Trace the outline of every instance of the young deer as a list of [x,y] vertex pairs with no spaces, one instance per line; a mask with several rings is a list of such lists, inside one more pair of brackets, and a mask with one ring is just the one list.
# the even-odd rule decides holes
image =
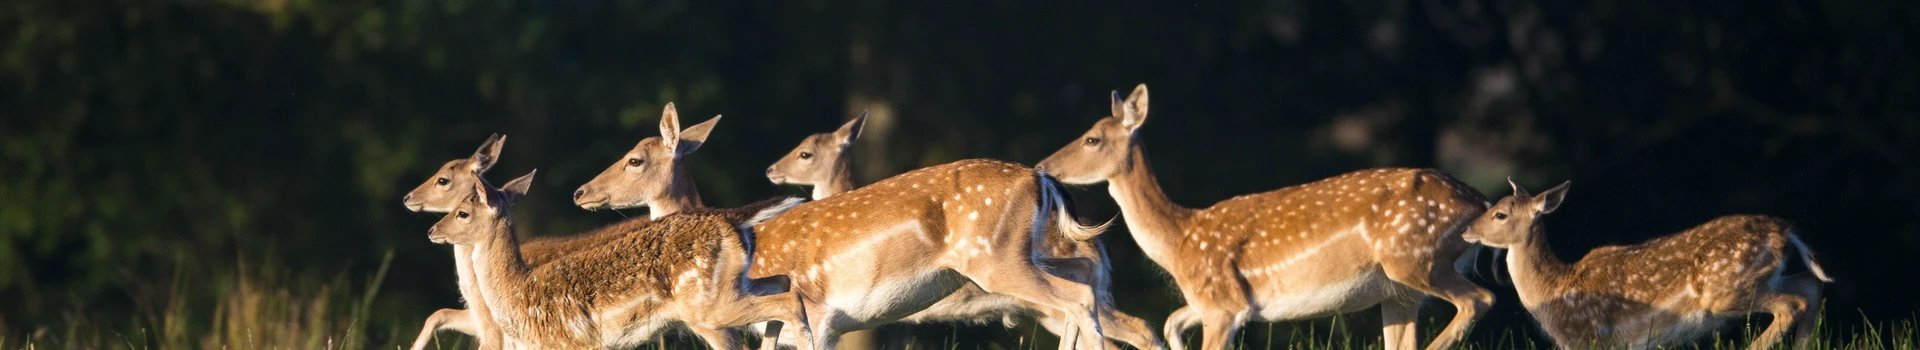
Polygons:
[[[1066,210],[1065,193],[1052,179],[1018,164],[988,160],[968,160],[916,170],[872,185],[801,206],[758,227],[750,276],[791,276],[794,289],[805,304],[808,338],[799,343],[826,348],[836,346],[839,333],[878,326],[926,308],[970,280],[987,291],[1081,316],[1076,327],[1099,331],[1091,317],[1095,298],[1089,287],[1041,271],[1036,247],[1049,221],[1058,222],[1063,235],[1080,241],[1096,236],[1104,228],[1080,226]],[[589,188],[612,189],[607,198],[631,198],[633,186],[599,186],[601,178]],[[780,324],[770,324],[766,333],[779,334]]]
[[[448,161],[430,178],[403,197],[403,203],[410,211],[441,213],[449,212],[471,193],[470,187],[479,181],[479,175],[490,169],[497,160],[505,139],[505,135],[493,134],[469,157]],[[443,330],[452,330],[475,336],[480,349],[496,349],[504,347],[502,336],[489,317],[470,317],[469,311],[483,315],[489,313],[475,286],[473,267],[470,262],[471,250],[464,246],[455,246],[454,253],[459,290],[469,310],[449,309],[440,309],[428,317],[412,348],[416,350],[427,349],[435,332]]]
[[[642,162],[653,161],[656,166],[637,173],[644,178],[681,181],[645,189],[647,194],[631,202],[633,206],[650,207],[648,220],[699,206],[699,197],[679,157],[691,152],[702,144],[720,117],[681,130],[678,126],[678,114],[671,102],[664,109],[661,125],[662,134],[681,139],[673,144],[686,148],[678,152],[661,152],[659,138],[647,138],[634,151]],[[505,135],[494,134],[472,156],[447,162],[429,179],[403,198],[405,205],[413,211],[445,213],[469,195],[467,188],[479,181],[479,175],[491,168],[498,158],[505,140]],[[469,252],[462,246],[455,246],[454,253],[462,296],[469,310],[440,309],[427,319],[412,348],[416,350],[427,349],[436,331],[451,330],[477,336],[482,348],[494,348],[489,344],[500,344],[499,332],[487,317],[470,317],[470,313],[487,314],[486,303],[473,288],[473,271]],[[523,255],[529,266],[537,267],[557,258],[584,248],[600,246],[607,241],[618,237],[618,232],[603,230],[581,235],[538,237],[522,244]]]
[[1306,184],[1228,199],[1205,209],[1190,209],[1173,204],[1159,187],[1137,135],[1148,114],[1148,91],[1143,83],[1125,100],[1113,93],[1112,113],[1079,138],[1036,166],[1070,184],[1108,183],[1108,191],[1118,204],[1127,227],[1146,255],[1173,277],[1187,304],[1168,317],[1164,330],[1167,341],[1177,349],[1184,346],[1179,333],[1196,324],[1203,326],[1203,344],[1205,349],[1226,349],[1235,333],[1249,320],[1279,321],[1301,319],[1357,310],[1381,304],[1386,349],[1409,349],[1417,346],[1416,307],[1420,294],[1432,295],[1453,303],[1459,314],[1426,349],[1445,349],[1464,335],[1471,323],[1493,303],[1493,295],[1465,279],[1456,269],[1466,267],[1461,257],[1471,246],[1457,237],[1464,225],[1483,210],[1485,202],[1478,192],[1432,169],[1379,169],[1354,172]]
[[695,188],[693,179],[681,158],[700,148],[721,116],[717,115],[709,120],[681,130],[677,110],[671,102],[664,109],[660,127],[661,136],[644,138],[623,156],[623,160],[612,165],[573,193],[574,204],[588,210],[648,207],[651,217],[656,218],[686,209],[701,208],[703,204]]
[[496,191],[483,181],[476,182],[469,197],[429,230],[429,238],[437,243],[471,246],[481,293],[490,304],[491,317],[507,339],[534,348],[630,348],[647,341],[664,328],[680,323],[715,349],[736,349],[737,337],[723,328],[798,315],[789,296],[756,295],[747,291],[746,265],[752,256],[752,227],[797,205],[801,199],[768,200],[738,209],[697,209],[654,220],[631,220],[599,229],[620,232],[617,239],[560,258],[537,268],[528,267],[520,253],[509,208],[525,193],[532,178],[531,172]]
[[[1770,327],[1749,345],[1749,349],[1769,349],[1798,321],[1796,348],[1805,348],[1815,325],[1808,316],[1818,314],[1821,283],[1831,281],[1785,219],[1753,215],[1724,216],[1682,232],[1629,246],[1606,246],[1594,250],[1570,266],[1553,256],[1540,219],[1562,204],[1569,184],[1563,184],[1535,196],[1514,184],[1514,195],[1501,200],[1471,224],[1463,239],[1497,249],[1512,249],[1506,260],[1522,304],[1561,348],[1618,347],[1644,348],[1694,340],[1718,327],[1728,318],[1743,317],[1755,312],[1769,312],[1774,316]],[[1791,244],[1811,274],[1781,276]]]
[[[1048,256],[1066,258],[1060,259],[1049,258],[1042,260],[1042,265],[1049,273],[1074,281],[1094,286],[1100,303],[1101,319],[1109,337],[1121,340],[1141,349],[1165,348],[1143,320],[1119,312],[1113,308],[1109,291],[1110,283],[1104,251],[1098,240],[1079,241],[1065,238],[1054,233],[1044,236],[1043,248],[1050,250]],[[817,133],[806,138],[794,149],[767,169],[767,176],[772,183],[812,186],[812,199],[819,200],[855,189],[844,153],[858,136],[867,116],[863,114],[831,133]],[[955,292],[924,310],[915,313],[901,321],[913,323],[969,322],[974,323],[1001,322],[1009,327],[1015,326],[1011,319],[1020,316],[1035,316],[1049,331],[1062,335],[1061,347],[1071,347],[1073,336],[1065,330],[1072,329],[1070,315],[1010,297],[989,294],[976,285],[968,283]]]

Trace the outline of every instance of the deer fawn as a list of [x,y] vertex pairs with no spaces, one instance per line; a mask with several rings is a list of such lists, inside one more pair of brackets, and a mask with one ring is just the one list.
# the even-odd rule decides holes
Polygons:
[[[987,291],[1082,316],[1077,327],[1099,331],[1093,317],[1094,294],[1087,286],[1041,272],[1036,247],[1049,221],[1058,222],[1063,235],[1079,241],[1097,236],[1103,228],[1080,226],[1065,209],[1065,192],[1051,178],[1018,164],[989,160],[968,160],[916,170],[869,186],[802,205],[755,228],[755,256],[749,276],[788,276],[806,308],[804,330],[812,336],[800,343],[826,348],[835,347],[839,333],[892,322],[927,307],[971,280]],[[592,183],[585,187],[608,191],[607,198],[625,198],[637,195],[637,186],[603,186]],[[766,333],[779,334],[780,324],[770,324]],[[608,171],[613,174],[627,164],[624,160]]]
[[531,172],[497,190],[480,180],[473,185],[473,194],[429,230],[429,238],[437,243],[472,246],[480,292],[490,304],[491,316],[505,337],[534,348],[629,348],[650,340],[655,333],[676,323],[683,325],[716,349],[736,349],[736,335],[723,329],[798,314],[791,301],[780,296],[755,295],[746,289],[745,266],[752,256],[751,227],[797,205],[801,199],[769,200],[738,209],[699,209],[653,220],[629,220],[599,230],[624,232],[616,239],[560,258],[538,268],[530,268],[521,257],[509,208],[525,193],[532,178]]
[[[1098,240],[1077,241],[1050,234],[1044,237],[1043,245],[1053,257],[1068,257],[1064,259],[1044,258],[1041,265],[1050,273],[1078,282],[1094,286],[1100,303],[1101,321],[1108,331],[1107,336],[1127,342],[1139,349],[1159,349],[1164,347],[1143,320],[1119,312],[1113,308],[1111,298],[1107,291],[1110,285],[1104,251]],[[855,189],[848,166],[848,159],[842,156],[862,130],[867,114],[863,113],[833,132],[810,135],[766,171],[772,183],[812,186],[812,199],[819,200]],[[1033,315],[1050,331],[1063,336],[1060,344],[1065,348],[1071,347],[1074,335],[1065,331],[1072,328],[1071,315],[1010,297],[988,294],[975,284],[967,283],[954,293],[928,307],[901,320],[912,323],[963,322],[983,323],[1000,320],[1011,329],[1013,316]]]
[[[403,198],[405,205],[412,211],[445,213],[469,195],[467,188],[479,180],[478,176],[491,168],[498,159],[505,140],[505,135],[494,134],[471,157],[446,162],[434,175]],[[490,344],[500,344],[499,332],[488,317],[469,317],[470,313],[487,314],[486,303],[473,288],[472,254],[463,246],[455,245],[454,252],[462,295],[468,305],[468,310],[440,309],[427,319],[412,348],[416,350],[426,349],[437,330],[452,330],[477,336],[482,348],[493,348]],[[671,159],[649,158],[662,165],[643,174],[657,178],[678,180],[684,183],[650,189],[647,195],[632,204],[650,207],[648,219],[657,218],[699,205],[700,201],[683,164],[677,156],[685,154],[676,152]],[[619,236],[619,231],[600,230],[590,234],[535,238],[521,245],[523,256],[529,266],[537,267],[564,255],[586,248],[599,246]],[[672,134],[682,140],[675,145],[691,145],[684,152],[689,153],[702,144],[719,118],[715,118],[684,130],[679,129],[676,109],[670,102],[664,109],[661,126],[663,135]],[[635,151],[642,155],[666,154],[653,149],[642,150],[637,147]],[[657,139],[649,138],[656,149],[661,143]],[[667,176],[658,174],[676,174],[680,176]],[[650,144],[644,139],[642,145]]]
[[[1563,184],[1534,196],[1509,180],[1515,195],[1501,200],[1472,223],[1463,239],[1493,248],[1513,250],[1505,259],[1522,303],[1561,348],[1616,347],[1643,348],[1693,340],[1724,324],[1726,319],[1767,311],[1774,315],[1770,327],[1749,345],[1749,349],[1769,349],[1798,321],[1796,348],[1805,348],[1814,329],[1814,320],[1804,317],[1818,314],[1821,283],[1831,281],[1785,219],[1753,215],[1724,216],[1679,233],[1628,246],[1607,246],[1596,249],[1571,266],[1555,258],[1539,220],[1562,204],[1569,184]],[[1811,274],[1781,276],[1791,244]]]
[[1036,167],[1071,185],[1106,182],[1132,235],[1149,258],[1173,277],[1187,305],[1170,314],[1164,330],[1167,341],[1177,349],[1184,346],[1179,333],[1196,324],[1203,326],[1203,344],[1205,349],[1226,349],[1239,328],[1251,319],[1270,321],[1294,320],[1362,309],[1381,304],[1387,349],[1408,349],[1417,346],[1416,315],[1418,298],[1422,293],[1450,301],[1459,313],[1426,349],[1444,349],[1461,338],[1473,321],[1493,303],[1492,294],[1465,279],[1457,270],[1468,267],[1461,258],[1471,245],[1457,237],[1464,225],[1483,210],[1485,202],[1478,192],[1433,169],[1384,169],[1366,170],[1264,193],[1234,197],[1204,209],[1188,209],[1171,202],[1159,186],[1136,135],[1148,115],[1148,91],[1143,83],[1124,101],[1114,92],[1111,115],[1098,121],[1082,138],[1060,149]]
[[588,210],[648,207],[651,217],[656,218],[685,209],[702,207],[693,179],[681,158],[701,147],[714,126],[722,117],[717,115],[709,120],[681,130],[677,110],[671,102],[664,109],[660,127],[661,136],[644,138],[624,155],[621,162],[612,165],[573,193],[574,204]]

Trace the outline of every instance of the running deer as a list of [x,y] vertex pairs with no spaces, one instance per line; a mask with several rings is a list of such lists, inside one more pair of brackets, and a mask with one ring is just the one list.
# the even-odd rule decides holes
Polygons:
[[[679,128],[678,115],[672,103],[668,103],[663,113],[661,127],[663,136],[672,135],[681,141],[672,143],[687,148],[679,152],[662,152],[663,143],[657,138],[647,138],[631,152],[643,156],[675,154],[672,158],[643,158],[642,163],[652,159],[657,166],[639,173],[646,178],[681,181],[651,188],[631,205],[650,207],[648,220],[700,205],[700,200],[680,156],[691,152],[702,144],[718,121],[718,117],[683,130]],[[497,162],[506,137],[495,133],[472,156],[447,162],[434,175],[403,198],[404,204],[412,211],[445,213],[469,195],[467,189]],[[446,329],[476,336],[482,348],[492,348],[502,340],[489,318],[468,316],[473,313],[486,314],[486,303],[473,288],[473,274],[470,253],[464,246],[455,246],[454,253],[462,297],[468,306],[468,310],[442,309],[429,316],[411,349],[420,350],[428,348],[435,333]],[[529,266],[537,267],[557,258],[585,248],[599,246],[607,241],[618,237],[617,231],[601,231],[591,234],[539,237],[522,244],[523,255]],[[764,282],[783,285],[782,281],[775,279]]]
[[1429,169],[1377,169],[1360,171],[1269,192],[1234,197],[1204,209],[1190,209],[1173,204],[1160,189],[1137,134],[1148,115],[1148,91],[1142,83],[1123,101],[1115,91],[1110,113],[1080,138],[1039,163],[1037,169],[1053,174],[1066,184],[1106,184],[1135,240],[1148,258],[1171,274],[1187,304],[1170,315],[1163,329],[1168,343],[1177,349],[1185,347],[1179,333],[1193,326],[1202,325],[1204,349],[1226,349],[1236,333],[1248,320],[1279,321],[1318,317],[1381,305],[1386,349],[1410,349],[1417,346],[1416,307],[1420,294],[1432,295],[1452,303],[1459,313],[1426,349],[1445,349],[1462,337],[1472,322],[1494,302],[1492,294],[1465,279],[1458,271],[1467,267],[1464,255],[1473,246],[1457,237],[1467,222],[1484,210],[1485,201],[1478,192],[1438,171]]
[[716,349],[737,349],[737,335],[724,328],[799,315],[789,295],[758,295],[747,290],[746,264],[752,257],[752,227],[802,202],[797,198],[767,200],[737,209],[697,209],[653,220],[631,220],[599,229],[620,232],[617,239],[567,255],[537,268],[529,267],[522,258],[509,208],[524,195],[533,176],[532,172],[496,190],[480,180],[471,188],[473,194],[429,230],[429,239],[437,243],[471,246],[479,289],[490,304],[491,317],[507,339],[532,348],[631,348],[652,339],[659,331],[677,324],[685,327]]
[[[1095,298],[1089,286],[1043,272],[1039,266],[1044,259],[1036,248],[1049,223],[1057,223],[1063,236],[1082,241],[1096,236],[1105,228],[1081,226],[1067,211],[1066,194],[1051,178],[1018,164],[991,160],[967,160],[915,170],[859,189],[802,205],[755,228],[755,256],[749,276],[786,276],[792,278],[792,289],[806,306],[803,347],[834,348],[840,333],[873,327],[897,320],[924,309],[971,281],[990,293],[1004,295],[1073,315],[1077,327],[1101,334],[1093,319]],[[767,334],[779,334],[781,323],[769,324]],[[611,198],[623,198],[634,194],[617,192],[606,194]],[[1102,344],[1090,341],[1085,348],[1099,348]]]
[[[1570,266],[1553,256],[1540,219],[1558,208],[1566,197],[1567,183],[1533,196],[1509,179],[1515,194],[1498,202],[1470,225],[1463,239],[1497,249],[1511,249],[1505,260],[1522,304],[1561,348],[1620,347],[1645,348],[1693,340],[1723,325],[1727,319],[1743,317],[1756,312],[1772,313],[1772,325],[1749,345],[1749,349],[1769,349],[1798,322],[1796,348],[1805,348],[1816,323],[1809,316],[1818,315],[1821,283],[1832,281],[1813,259],[1813,255],[1785,220],[1759,215],[1727,215],[1678,233],[1632,245],[1600,247]],[[1809,273],[1782,276],[1790,247],[1797,250]]]
[[650,216],[656,218],[686,209],[703,207],[702,202],[695,188],[693,179],[682,158],[700,148],[721,116],[717,115],[709,120],[684,129],[680,129],[677,110],[671,102],[664,109],[660,127],[661,136],[644,138],[624,155],[621,161],[612,165],[573,193],[574,204],[588,210],[649,207]]
[[[1094,286],[1100,303],[1101,319],[1109,337],[1121,340],[1140,349],[1160,349],[1164,347],[1144,321],[1117,311],[1108,292],[1110,283],[1103,247],[1097,239],[1085,241],[1068,239],[1056,234],[1047,234],[1042,245],[1050,251],[1049,258],[1042,260],[1042,267],[1052,274],[1077,282]],[[767,176],[772,183],[812,186],[812,199],[820,200],[855,188],[844,153],[858,136],[868,115],[864,113],[830,133],[817,133],[806,138],[794,149],[767,169]],[[952,294],[929,307],[902,320],[911,323],[932,323],[951,322],[984,323],[999,321],[1010,328],[1014,326],[1013,318],[1021,316],[1033,316],[1051,332],[1062,335],[1061,347],[1070,348],[1075,336],[1066,330],[1072,329],[1071,315],[1006,296],[989,294],[976,285],[969,282]]]
[[[497,161],[505,140],[505,135],[493,134],[469,157],[448,161],[430,178],[403,197],[403,203],[410,211],[421,212],[445,213],[450,211],[469,195],[473,184],[479,182],[479,175],[490,169]],[[435,333],[444,330],[451,330],[475,336],[480,349],[498,349],[504,347],[504,339],[488,317],[469,317],[470,312],[486,315],[488,311],[475,286],[469,248],[465,246],[457,246],[453,248],[459,289],[468,309],[440,309],[429,316],[413,345],[412,350],[423,350],[428,348]]]

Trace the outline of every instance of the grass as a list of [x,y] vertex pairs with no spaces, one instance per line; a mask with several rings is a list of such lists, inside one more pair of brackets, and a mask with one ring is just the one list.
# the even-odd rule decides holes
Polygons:
[[[165,301],[146,312],[119,323],[87,318],[83,311],[74,311],[63,317],[20,332],[0,332],[0,349],[157,349],[192,348],[215,349],[400,349],[408,346],[427,310],[375,307],[393,256],[389,252],[372,275],[356,284],[344,273],[321,283],[303,282],[283,268],[244,269],[203,280],[188,277],[184,270],[172,276]],[[1235,342],[1233,349],[1379,349],[1381,345],[1372,324],[1355,325],[1349,317],[1338,316],[1326,321],[1250,324],[1265,331],[1250,331]],[[1861,314],[1858,322],[1841,329],[1825,323],[1825,315],[1815,319],[1819,326],[1810,344],[1812,349],[1875,349],[1920,350],[1920,318],[1874,321]],[[1052,349],[1055,337],[1035,325],[1003,331],[1001,339],[986,340],[966,335],[980,333],[950,327],[909,349]],[[1502,329],[1498,336],[1474,338],[1455,347],[1462,349],[1550,349],[1554,346],[1537,341],[1533,329]],[[1740,349],[1766,326],[1765,319],[1749,319],[1694,345],[1679,348]],[[679,334],[641,348],[646,349],[696,349],[704,346]],[[452,349],[472,348],[469,338],[448,333],[436,338],[435,348]],[[1424,339],[1432,339],[1437,322],[1423,322]],[[1198,331],[1185,333],[1189,348],[1198,347]]]

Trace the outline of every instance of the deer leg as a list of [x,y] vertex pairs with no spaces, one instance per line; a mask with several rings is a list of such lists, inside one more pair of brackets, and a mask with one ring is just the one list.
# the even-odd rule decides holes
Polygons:
[[1431,350],[1441,350],[1446,349],[1463,338],[1474,322],[1492,306],[1494,298],[1491,292],[1472,283],[1448,264],[1440,264],[1430,269],[1399,268],[1400,264],[1383,264],[1382,266],[1389,278],[1401,284],[1448,301],[1456,308],[1456,314],[1446,328],[1424,349]]
[[1201,314],[1200,310],[1192,305],[1187,305],[1175,310],[1166,320],[1163,331],[1170,348],[1174,350],[1184,350],[1186,345],[1182,337],[1182,333],[1187,329],[1192,327],[1197,323],[1199,323]]
[[478,333],[475,326],[465,310],[443,308],[433,313],[425,322],[411,349],[416,350],[425,350],[437,332],[443,330],[452,330],[471,335]]
[[1079,339],[1086,349],[1100,349],[1103,345],[1103,335],[1096,320],[1097,314],[1093,312],[1096,305],[1093,293],[1089,286],[1077,283],[1042,272],[1027,259],[1010,259],[1011,264],[995,264],[991,267],[961,272],[988,293],[1012,296],[1028,303],[1063,311],[1083,333],[1091,329],[1092,337],[1084,336]]
[[[780,321],[768,321],[763,323],[765,328],[762,334],[761,350],[778,350],[780,342],[780,333],[784,323]],[[794,344],[787,344],[791,346]]]
[[1808,310],[1808,300],[1798,295],[1779,293],[1769,293],[1762,297],[1761,303],[1773,316],[1773,320],[1767,329],[1751,343],[1748,349],[1769,349],[1782,338],[1793,325],[1798,316]]
[[1418,304],[1417,300],[1389,299],[1381,304],[1384,350],[1411,350],[1418,346],[1417,337],[1417,312]]
[[[1051,312],[1046,315],[1037,317],[1039,323],[1050,332],[1059,335],[1061,339],[1059,348],[1063,350],[1074,349],[1072,345],[1081,335],[1081,331],[1062,315],[1057,312]],[[1114,328],[1116,322],[1120,322],[1124,320],[1108,320],[1106,315],[1102,315],[1103,329],[1108,330],[1107,337],[1126,341]],[[1119,345],[1108,340],[1103,340],[1108,349],[1118,349]],[[1158,350],[1160,348],[1152,348],[1136,345],[1135,346],[1140,349]],[[1145,327],[1144,323],[1140,323],[1139,327]]]
[[1204,316],[1203,333],[1203,349],[1214,350],[1225,350],[1230,348],[1237,334],[1246,321],[1247,312],[1242,311],[1237,313],[1213,312]]
[[1782,278],[1778,288],[1778,292],[1800,296],[1806,301],[1807,309],[1797,319],[1794,349],[1805,349],[1811,340],[1817,326],[1817,322],[1823,307],[1821,286],[1822,282],[1809,273],[1802,273]]

